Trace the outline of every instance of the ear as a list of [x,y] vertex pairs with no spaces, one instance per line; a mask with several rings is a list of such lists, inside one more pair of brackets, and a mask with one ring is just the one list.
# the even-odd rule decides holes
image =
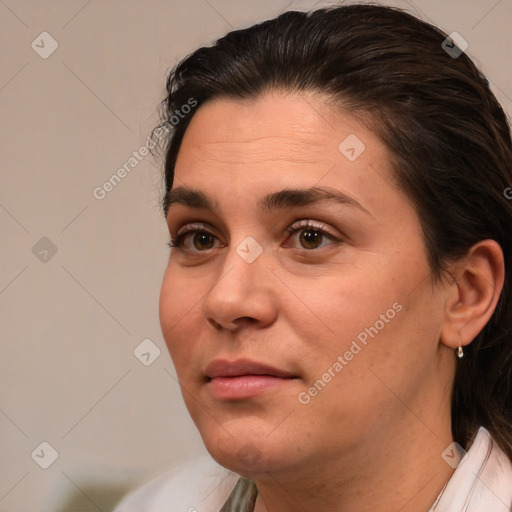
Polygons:
[[440,339],[443,344],[454,349],[460,345],[464,346],[469,344],[480,333],[491,317],[497,305],[504,284],[504,259],[502,250],[499,244],[493,240],[487,239],[479,242],[472,247],[465,256],[450,266],[450,271],[455,279],[455,283],[449,285],[445,309],[444,321],[441,330]]

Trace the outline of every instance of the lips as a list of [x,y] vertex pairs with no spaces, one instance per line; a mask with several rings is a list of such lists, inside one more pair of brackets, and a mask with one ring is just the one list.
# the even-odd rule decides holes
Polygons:
[[286,388],[298,377],[290,372],[273,366],[245,359],[235,361],[215,360],[208,365],[205,371],[207,381],[206,386],[212,397],[216,400],[224,402],[251,399],[260,395]]
[[266,364],[244,359],[230,361],[218,359],[211,362],[206,368],[205,373],[209,380],[216,378],[223,377],[230,378],[251,375],[267,376],[285,379],[296,378],[297,376],[288,371],[276,368]]

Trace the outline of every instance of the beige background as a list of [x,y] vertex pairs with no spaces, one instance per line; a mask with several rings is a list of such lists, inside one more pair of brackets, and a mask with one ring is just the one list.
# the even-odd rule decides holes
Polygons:
[[[176,463],[204,452],[201,440],[185,410],[159,328],[157,309],[160,281],[167,260],[167,233],[158,206],[161,183],[158,162],[147,156],[101,201],[92,194],[144,143],[156,119],[156,106],[161,98],[167,70],[189,52],[231,30],[271,17],[284,10],[303,9],[334,2],[263,0],[149,0],[70,0],[66,1],[0,0],[0,107],[1,131],[0,222],[2,250],[0,273],[1,352],[0,357],[0,512],[109,511],[126,489]],[[422,0],[410,1],[393,2],[442,27],[447,33],[458,31],[469,43],[468,53],[480,64],[505,108],[512,113],[512,2],[508,0]],[[146,338],[162,351],[148,367],[134,356],[134,349]],[[30,46],[34,40],[40,53],[51,49],[51,40],[40,33],[47,32],[58,42],[58,49],[45,59]],[[46,470],[37,464],[50,461],[51,451],[40,443],[48,442],[59,456]]]

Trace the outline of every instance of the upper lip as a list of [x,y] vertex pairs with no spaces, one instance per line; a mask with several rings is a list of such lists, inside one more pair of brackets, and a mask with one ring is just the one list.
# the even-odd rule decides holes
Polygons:
[[246,375],[264,375],[282,378],[292,378],[297,376],[290,372],[276,368],[270,365],[246,359],[241,359],[230,361],[223,359],[218,359],[209,363],[205,371],[205,373],[209,379],[220,377],[234,377]]

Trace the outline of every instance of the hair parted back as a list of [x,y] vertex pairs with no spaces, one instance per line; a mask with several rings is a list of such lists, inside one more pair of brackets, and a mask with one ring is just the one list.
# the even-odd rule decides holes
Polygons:
[[[458,361],[452,397],[452,432],[455,440],[466,449],[480,425],[487,428],[512,461],[512,202],[503,192],[512,186],[512,143],[507,118],[483,75],[465,53],[454,59],[441,46],[447,35],[439,29],[395,8],[363,4],[356,4],[315,10],[308,13],[292,11],[246,29],[232,31],[211,46],[200,48],[179,63],[170,73],[167,82],[167,96],[161,105],[162,125],[169,126],[171,117],[193,97],[198,107],[175,124],[164,144],[165,193],[172,189],[175,165],[181,142],[189,122],[200,105],[215,98],[255,98],[270,90],[322,94],[334,108],[356,115],[373,129],[390,151],[397,183],[412,200],[421,222],[433,279],[446,277],[445,264],[462,256],[478,241],[491,238],[499,243],[505,255],[505,284],[495,312],[483,331],[464,349],[465,357]],[[166,197],[162,207],[167,214]]]

